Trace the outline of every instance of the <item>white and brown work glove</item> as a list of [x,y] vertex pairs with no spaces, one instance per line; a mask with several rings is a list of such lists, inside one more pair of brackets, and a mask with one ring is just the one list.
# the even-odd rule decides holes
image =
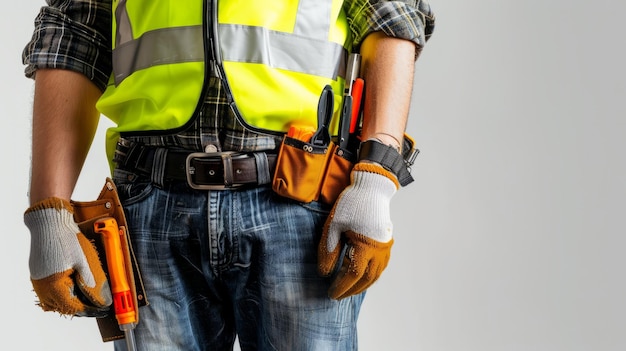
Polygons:
[[340,299],[363,292],[379,278],[388,263],[392,244],[392,225],[390,213],[390,200],[400,186],[395,176],[378,164],[360,162],[355,165],[351,173],[351,183],[339,196],[324,226],[322,237],[318,249],[318,270],[321,275],[328,276],[334,272],[340,258],[344,245],[346,245],[344,258],[329,290],[329,296],[334,299]]
[[81,232],[73,218],[73,210],[71,205],[67,200],[52,197],[39,202],[27,209],[24,215],[24,221],[31,234],[31,243],[29,263],[32,284],[39,299],[39,306],[46,311],[55,311],[64,315],[87,316],[101,316],[112,303],[110,288],[94,245]]

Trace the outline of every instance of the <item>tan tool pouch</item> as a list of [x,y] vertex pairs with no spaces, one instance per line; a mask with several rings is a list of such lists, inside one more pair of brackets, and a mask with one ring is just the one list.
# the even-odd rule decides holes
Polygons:
[[[106,217],[111,217],[115,218],[120,229],[126,234],[121,236],[121,243],[126,267],[132,267],[132,274],[131,270],[127,270],[127,278],[130,285],[135,302],[135,306],[140,307],[148,304],[143,284],[134,253],[131,246],[127,223],[118,195],[117,190],[113,182],[110,178],[106,178],[105,184],[96,201],[87,202],[71,201],[74,208],[74,219],[86,237],[94,243],[98,251],[104,270],[108,275],[108,270],[106,262],[106,256],[101,235],[94,232],[94,223],[99,219]],[[113,304],[106,317],[96,318],[103,342],[111,341],[124,338],[124,333],[120,329],[116,319]],[[138,309],[136,314],[140,315]]]
[[327,146],[317,146],[285,135],[280,148],[272,184],[273,190],[279,195],[302,202],[320,201],[329,204],[333,204],[340,193],[349,183],[349,176],[353,163],[345,157],[352,154],[342,151],[332,142]]
[[331,143],[332,147],[332,151],[324,174],[322,186],[320,190],[319,201],[328,204],[333,204],[336,200],[341,192],[350,184],[350,173],[354,165],[353,158],[353,154],[346,150],[342,149],[338,146]]

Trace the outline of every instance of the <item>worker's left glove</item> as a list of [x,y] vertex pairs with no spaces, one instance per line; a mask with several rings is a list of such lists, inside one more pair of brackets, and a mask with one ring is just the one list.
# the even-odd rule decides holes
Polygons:
[[355,165],[351,173],[351,183],[338,197],[324,226],[322,237],[318,249],[318,271],[323,276],[330,276],[335,270],[345,245],[344,257],[329,290],[329,296],[334,299],[340,299],[363,292],[377,280],[387,266],[393,241],[392,236],[392,225],[390,213],[390,200],[400,186],[397,179],[393,174],[377,164],[360,162]]
[[24,221],[31,233],[31,245],[29,263],[32,285],[39,299],[39,306],[46,311],[55,311],[65,315],[88,316],[101,316],[105,314],[112,302],[111,291],[95,247],[80,230],[73,218],[73,209],[69,201],[52,197],[39,202],[27,209],[24,215]]

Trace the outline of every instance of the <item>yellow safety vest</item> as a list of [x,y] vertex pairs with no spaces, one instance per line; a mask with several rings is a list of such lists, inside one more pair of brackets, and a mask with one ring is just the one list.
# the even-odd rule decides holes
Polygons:
[[232,105],[238,118],[251,129],[271,133],[282,133],[287,131],[290,124],[317,126],[317,104],[324,85],[331,84],[335,93],[335,115],[339,109],[343,88],[349,31],[341,0],[289,0],[265,2],[254,0],[163,0],[159,1],[113,0],[113,73],[107,88],[97,105],[99,111],[117,124],[107,132],[107,152],[111,156],[119,134],[140,132],[154,134],[174,132],[192,122],[201,106],[207,77],[215,76],[223,79]]

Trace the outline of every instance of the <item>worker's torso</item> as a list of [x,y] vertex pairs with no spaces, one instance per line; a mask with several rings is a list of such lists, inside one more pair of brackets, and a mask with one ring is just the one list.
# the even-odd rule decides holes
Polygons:
[[138,136],[151,136],[147,139],[197,149],[212,145],[219,149],[257,149],[274,148],[276,140],[293,124],[316,126],[318,97],[326,83],[332,85],[338,102],[342,91],[348,33],[346,18],[341,8],[342,2],[313,0],[270,2],[224,0],[215,5],[212,1],[188,0],[141,2],[123,0],[114,3],[113,63],[114,71],[109,86],[98,104],[99,110],[118,125],[109,132],[109,145],[122,133]]

